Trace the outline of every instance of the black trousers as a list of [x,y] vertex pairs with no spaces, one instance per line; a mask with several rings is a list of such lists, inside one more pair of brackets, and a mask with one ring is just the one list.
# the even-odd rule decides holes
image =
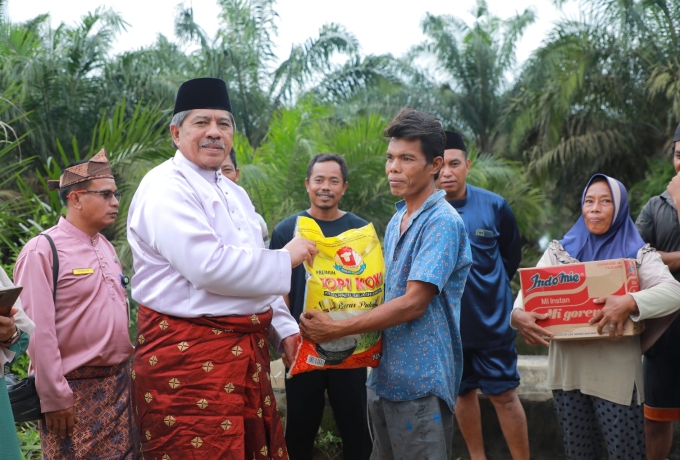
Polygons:
[[291,460],[312,460],[314,441],[319,429],[325,405],[325,394],[327,390],[333,414],[343,443],[343,458],[347,460],[369,460],[372,448],[367,422],[366,379],[367,377],[366,368],[343,370],[321,370],[298,374],[285,381],[287,406],[285,436],[288,452]]

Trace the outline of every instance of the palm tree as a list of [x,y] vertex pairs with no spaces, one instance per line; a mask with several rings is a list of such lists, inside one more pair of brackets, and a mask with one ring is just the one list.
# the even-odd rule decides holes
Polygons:
[[157,104],[169,110],[173,107],[176,93],[179,86],[182,82],[188,79],[188,70],[191,66],[189,58],[180,46],[161,34],[153,45],[136,50],[127,51],[115,56],[107,62],[103,71],[103,78],[106,83],[109,103],[114,106],[122,99],[127,101],[128,110],[132,110],[140,103],[153,105]]
[[377,115],[358,116],[348,123],[338,122],[329,108],[315,105],[307,99],[297,103],[294,107],[277,112],[271,122],[266,138],[257,149],[253,149],[244,137],[237,137],[235,146],[242,171],[240,184],[246,189],[256,208],[265,218],[270,226],[274,226],[284,218],[309,207],[309,199],[304,187],[307,165],[312,156],[320,152],[334,152],[343,155],[348,162],[350,186],[341,203],[342,208],[358,214],[374,223],[378,232],[382,232],[394,211],[395,198],[391,195],[384,173],[384,158],[386,143],[382,135],[387,120]]
[[[21,141],[25,139],[26,135],[19,136],[11,125],[3,121],[7,119],[8,111],[14,109],[15,103],[11,100],[16,97],[20,91],[21,87],[13,86],[0,91],[0,265],[12,264],[14,252],[10,249],[15,243],[12,238],[15,233],[11,229],[16,227],[17,221],[12,210],[22,203],[22,195],[18,189],[16,177],[27,169],[32,159],[21,152],[20,145]],[[18,150],[19,161],[17,161],[15,155]],[[3,6],[0,2],[0,11]],[[13,122],[19,121],[14,118]]]
[[126,24],[119,15],[110,10],[100,8],[82,17],[79,24],[71,27],[62,24],[53,30],[49,25],[47,14],[22,24],[13,24],[0,21],[0,88],[10,86],[16,82],[22,82],[22,91],[11,114],[16,117],[23,113],[29,114],[14,127],[20,132],[32,131],[25,142],[25,149],[35,153],[42,162],[57,152],[56,142],[70,143],[73,135],[87,144],[103,107],[110,107],[106,85],[101,75],[116,34],[125,29]]
[[329,24],[322,27],[318,37],[308,40],[303,44],[293,46],[287,59],[277,66],[274,50],[274,38],[276,34],[274,0],[220,0],[220,26],[215,37],[209,37],[194,20],[192,7],[180,9],[176,19],[175,28],[178,38],[184,42],[198,44],[200,48],[191,54],[188,74],[192,76],[210,76],[224,79],[227,83],[232,101],[232,106],[237,125],[254,147],[258,146],[264,137],[273,114],[285,104],[291,104],[303,92],[322,81],[325,74],[331,73],[334,67],[331,60],[334,56],[343,55],[354,59],[358,54],[358,44],[354,36],[337,24]]
[[[491,14],[484,0],[478,0],[472,11],[475,20],[470,26],[457,17],[446,15],[436,16],[428,14],[421,23],[427,41],[413,48],[402,64],[401,73],[409,84],[407,89],[417,100],[416,104],[439,116],[445,125],[465,134],[473,142],[468,142],[472,166],[468,182],[489,190],[506,198],[516,215],[525,242],[535,242],[541,235],[541,229],[546,217],[544,193],[526,175],[518,162],[505,159],[509,155],[504,137],[503,113],[508,102],[507,93],[511,89],[508,77],[516,63],[516,44],[525,30],[536,19],[533,10],[528,9],[508,19],[501,19]],[[433,59],[437,67],[430,73],[404,65],[417,57],[423,59]]]
[[503,20],[491,14],[485,0],[478,0],[472,12],[475,18],[474,24],[468,25],[458,18],[447,15],[436,16],[428,14],[422,22],[423,31],[427,38],[425,42],[412,50],[411,55],[423,57],[433,56],[436,62],[436,69],[430,78],[441,112],[440,116],[446,123],[471,136],[474,140],[480,152],[500,151],[501,146],[498,142],[501,132],[501,119],[508,83],[508,73],[513,70],[516,62],[515,47],[526,27],[535,21],[534,10],[528,9],[513,17]]
[[[124,193],[115,225],[103,232],[115,246],[125,270],[131,273],[132,263],[126,237],[127,210],[132,197],[141,179],[151,168],[173,155],[166,126],[163,122],[168,113],[156,107],[143,107],[139,105],[131,111],[126,109],[126,103],[122,102],[110,116],[103,115],[97,123],[90,136],[92,140],[89,146],[81,148],[76,140],[65,149],[57,140],[57,153],[30,174],[20,176],[30,162],[15,163],[5,168],[0,167],[0,186],[10,180],[16,185],[14,190],[0,192],[0,244],[4,245],[2,253],[7,258],[5,262],[13,260],[27,241],[38,233],[55,224],[64,210],[56,192],[48,192],[47,180],[59,178],[65,166],[82,158],[88,158],[103,148],[107,149],[119,190]],[[0,148],[0,161],[8,150],[17,147],[19,140]]]
[[[274,226],[284,218],[309,207],[309,199],[304,187],[307,163],[314,154],[321,152],[335,152],[344,156],[349,166],[349,187],[341,203],[342,208],[355,213],[372,222],[379,234],[383,233],[394,211],[394,204],[398,199],[391,194],[385,175],[385,156],[387,141],[382,135],[389,118],[374,114],[355,115],[348,122],[338,121],[334,110],[313,104],[312,100],[302,100],[292,108],[282,110],[275,114],[264,142],[254,150],[243,136],[238,136],[234,145],[241,165],[241,185],[247,190],[256,208],[265,218],[270,226]],[[471,152],[472,166],[469,182],[500,194],[507,199],[516,215],[525,241],[533,241],[541,236],[541,229],[546,216],[544,193],[533,187],[518,163],[490,154],[477,154],[474,146]]]
[[676,1],[640,2],[621,2],[609,0],[597,0],[584,18],[559,23],[546,41],[527,64],[515,90],[505,118],[506,125],[511,134],[511,150],[523,152],[536,177],[556,179],[557,186],[556,201],[564,200],[573,207],[581,188],[573,185],[583,183],[594,171],[608,173],[630,185],[643,178],[648,158],[666,151],[668,134],[677,121],[680,93],[678,75],[676,30],[680,25],[678,15],[680,4]]

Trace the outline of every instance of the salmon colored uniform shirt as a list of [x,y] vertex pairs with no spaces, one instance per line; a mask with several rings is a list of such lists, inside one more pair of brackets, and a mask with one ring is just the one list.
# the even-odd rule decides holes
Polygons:
[[59,270],[56,305],[53,300],[52,251],[46,237],[38,236],[29,241],[19,255],[14,272],[15,283],[24,287],[21,297],[24,309],[36,325],[28,350],[31,361],[29,372],[34,373],[43,413],[66,409],[74,405],[73,394],[64,376],[83,366],[116,366],[132,356],[133,348],[129,338],[126,292],[121,283],[122,268],[112,244],[100,234],[92,238],[61,217],[57,225],[44,232],[51,236],[57,249],[59,261]]

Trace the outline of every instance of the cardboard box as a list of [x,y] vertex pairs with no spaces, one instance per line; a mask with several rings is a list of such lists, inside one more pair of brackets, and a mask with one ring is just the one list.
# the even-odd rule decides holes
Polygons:
[[[640,291],[635,259],[615,259],[582,263],[566,264],[548,267],[520,269],[520,280],[525,310],[550,315],[548,319],[536,321],[538,325],[552,332],[555,340],[609,338],[608,330],[604,328],[602,336],[597,333],[597,324],[590,326],[588,322],[604,305],[592,302],[596,298],[611,295],[621,295]],[[643,322],[634,322],[628,319],[624,325],[623,336],[639,335],[644,329]]]

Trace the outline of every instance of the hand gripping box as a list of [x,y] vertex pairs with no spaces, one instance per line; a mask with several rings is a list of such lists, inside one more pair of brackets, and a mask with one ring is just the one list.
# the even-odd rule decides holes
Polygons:
[[[615,259],[592,262],[567,264],[548,267],[520,269],[520,280],[525,310],[549,315],[548,319],[536,321],[538,325],[553,333],[555,340],[609,338],[608,330],[604,328],[602,336],[597,333],[597,324],[589,325],[588,322],[604,304],[594,304],[593,299],[610,295],[621,295],[640,291],[635,259]],[[639,335],[644,329],[643,322],[634,322],[629,318],[624,325],[623,336]]]

